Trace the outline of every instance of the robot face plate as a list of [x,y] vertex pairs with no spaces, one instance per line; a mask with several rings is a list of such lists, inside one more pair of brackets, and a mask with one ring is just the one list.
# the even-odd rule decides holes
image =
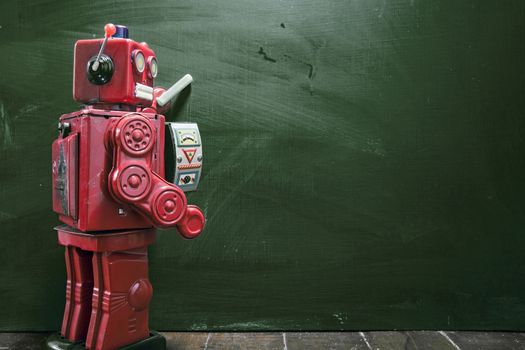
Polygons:
[[154,51],[149,48],[146,43],[139,43],[126,38],[109,38],[103,52],[104,59],[96,70],[91,69],[104,39],[78,40],[75,46],[74,61],[73,96],[75,101],[87,104],[124,104],[142,106],[151,106],[153,98],[153,79],[157,76],[158,69]]

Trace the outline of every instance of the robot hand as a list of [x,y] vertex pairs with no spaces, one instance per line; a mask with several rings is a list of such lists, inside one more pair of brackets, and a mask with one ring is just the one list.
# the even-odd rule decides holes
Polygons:
[[180,79],[175,83],[167,90],[163,88],[159,87],[154,88],[154,100],[152,104],[152,108],[153,108],[159,113],[165,112],[171,108],[171,103],[178,95],[182,91],[193,82],[193,78],[190,74],[186,74]]

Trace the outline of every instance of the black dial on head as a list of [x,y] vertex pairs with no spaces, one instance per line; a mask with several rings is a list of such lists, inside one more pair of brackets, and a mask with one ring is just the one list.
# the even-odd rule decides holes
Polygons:
[[114,65],[112,60],[108,55],[102,54],[99,59],[99,64],[96,70],[92,69],[96,59],[96,56],[94,56],[88,61],[87,68],[87,77],[90,82],[96,85],[102,85],[107,83],[110,81],[114,71]]

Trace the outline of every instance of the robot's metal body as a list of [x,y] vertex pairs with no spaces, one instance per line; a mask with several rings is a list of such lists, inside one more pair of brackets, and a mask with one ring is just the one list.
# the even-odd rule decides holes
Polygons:
[[[127,38],[127,27],[107,25],[105,39],[80,40],[75,44],[74,81],[73,94],[76,101],[84,104],[84,109],[61,116],[59,124],[60,134],[52,145],[53,183],[53,208],[64,225],[57,228],[59,243],[65,247],[67,278],[66,302],[61,332],[62,340],[52,340],[49,347],[62,348],[66,342],[90,349],[103,350],[134,346],[153,349],[165,346],[163,339],[151,335],[148,326],[148,307],[152,294],[152,287],[148,279],[147,246],[155,241],[155,227],[177,227],[180,234],[187,238],[194,238],[203,230],[204,216],[198,207],[187,204],[184,191],[196,189],[202,168],[202,145],[197,125],[189,123],[166,123],[162,113],[170,107],[169,102],[179,91],[191,82],[191,76],[187,76],[168,90],[153,87],[153,81],[158,72],[155,54],[146,43],[138,43]],[[173,140],[173,148],[167,150],[175,161],[167,175],[165,169],[165,138]]]

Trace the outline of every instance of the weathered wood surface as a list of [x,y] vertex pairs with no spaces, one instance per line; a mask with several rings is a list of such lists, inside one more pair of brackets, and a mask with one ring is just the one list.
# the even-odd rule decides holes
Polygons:
[[157,244],[150,249],[151,277],[155,291],[151,309],[151,327],[172,330],[215,330],[496,329],[525,330],[524,278],[525,172],[524,63],[525,1],[461,0],[262,0],[161,0],[149,1],[127,0],[5,0],[0,2],[0,203],[0,330],[49,331],[59,329],[64,303],[65,275],[62,251],[51,228],[58,223],[51,209],[51,148],[59,115],[79,109],[71,97],[73,44],[78,39],[102,35],[103,24],[109,21],[128,25],[133,39],[146,42],[157,51],[160,67],[158,84],[167,86],[188,72],[196,78],[191,90],[169,116],[170,120],[199,122],[204,143],[205,168],[199,192],[189,195],[190,201],[202,206],[208,221],[203,237],[191,242],[182,240],[174,230],[160,231]]
[[462,350],[491,350],[495,349],[502,350],[525,349],[525,335],[522,333],[489,332],[488,332],[445,332],[451,341],[458,345]]
[[[197,332],[163,332],[167,340],[167,350],[319,350],[323,349],[338,350],[494,350],[525,350],[525,334],[517,333],[487,332],[448,332],[414,331],[406,332],[384,331],[380,332],[307,332],[302,333],[288,332],[267,332],[219,333]],[[38,350],[47,338],[47,333],[0,333],[0,349],[7,350]]]

